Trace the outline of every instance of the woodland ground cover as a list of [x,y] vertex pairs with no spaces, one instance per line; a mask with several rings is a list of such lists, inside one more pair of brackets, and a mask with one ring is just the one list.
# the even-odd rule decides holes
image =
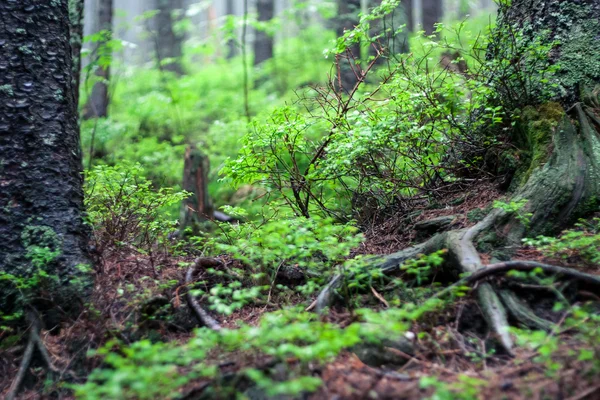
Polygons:
[[[34,388],[49,396],[67,387],[78,398],[402,398],[463,399],[543,396],[580,398],[597,393],[600,328],[594,277],[598,274],[599,226],[594,215],[554,237],[533,235],[511,250],[521,260],[539,262],[530,269],[526,263],[496,277],[499,287],[521,294],[502,301],[528,303],[535,315],[511,315],[516,346],[511,352],[487,327],[473,288],[492,280],[470,281],[467,273],[447,270],[449,244],[429,253],[417,243],[430,243],[437,233],[477,227],[489,212],[503,215],[523,230],[537,222],[526,200],[511,199],[515,182],[525,182],[547,158],[547,137],[565,113],[554,100],[560,90],[557,67],[547,57],[553,45],[543,38],[531,41],[519,30],[498,32],[488,18],[472,19],[447,26],[439,25],[435,37],[412,36],[409,54],[377,56],[363,60],[366,77],[349,96],[336,89],[336,69],[330,66],[354,40],[380,47],[366,25],[385,10],[385,5],[362,19],[362,23],[332,44],[333,34],[315,35],[310,31],[281,47],[277,61],[254,73],[269,77],[249,92],[252,120],[247,122],[241,90],[244,72],[239,59],[195,68],[197,53],[187,52],[188,75],[176,78],[153,68],[117,68],[110,118],[84,121],[82,135],[87,166],[86,200],[95,243],[97,268],[92,299],[81,318],[55,337],[47,333],[42,339],[57,362],[55,374],[67,376],[67,384],[49,380],[44,388]],[[197,143],[212,161],[210,192],[217,206],[245,223],[210,223],[203,233],[181,239],[174,233],[182,194],[180,185],[185,145]],[[507,246],[492,233],[477,243],[483,264],[501,268]],[[589,287],[560,279],[564,271],[548,277],[540,263],[589,272]],[[390,254],[417,244],[390,275],[373,254]],[[3,273],[0,278],[17,285],[25,297],[48,278],[41,267],[35,282],[22,281]],[[51,253],[32,247],[31,256],[42,266]],[[518,139],[512,135],[524,126],[531,127],[535,135]],[[59,355],[75,342],[81,350],[66,360]],[[329,58],[315,62],[326,46]],[[70,370],[76,359],[82,370]],[[520,147],[519,140],[538,142]],[[12,336],[8,326],[2,335]],[[197,329],[196,316],[204,326]]]

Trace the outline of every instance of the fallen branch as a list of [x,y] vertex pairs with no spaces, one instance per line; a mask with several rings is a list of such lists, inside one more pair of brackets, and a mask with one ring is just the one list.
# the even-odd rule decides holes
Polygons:
[[193,282],[193,278],[194,274],[200,266],[208,264],[215,266],[219,265],[223,266],[220,260],[213,258],[197,258],[194,265],[189,268],[186,274],[186,286],[188,286],[188,291],[186,297],[188,304],[195,314],[201,324],[213,330],[217,331],[221,330],[220,324],[213,318],[209,315],[207,311],[203,309],[189,288]]

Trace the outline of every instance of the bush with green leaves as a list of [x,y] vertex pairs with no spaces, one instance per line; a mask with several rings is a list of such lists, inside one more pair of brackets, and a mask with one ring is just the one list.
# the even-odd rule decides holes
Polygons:
[[[326,215],[341,221],[353,220],[368,221],[380,210],[402,207],[415,195],[436,196],[439,187],[449,185],[466,175],[480,175],[500,167],[490,162],[499,151],[508,128],[519,118],[519,111],[523,104],[541,104],[557,94],[552,80],[558,68],[546,59],[552,45],[542,45],[542,40],[527,42],[519,29],[505,34],[488,25],[485,35],[469,31],[467,21],[448,28],[439,23],[435,35],[417,37],[411,41],[411,54],[393,55],[386,67],[375,69],[375,59],[360,64],[365,78],[349,95],[340,91],[334,79],[329,85],[301,93],[296,104],[275,110],[266,122],[256,122],[243,140],[243,146],[238,157],[226,163],[223,174],[235,184],[259,184],[276,193],[296,214],[301,216]],[[346,52],[351,44],[358,42],[376,45],[377,37],[371,37],[370,25],[400,2],[390,1],[362,16],[359,25],[338,39],[328,54],[334,56]],[[487,55],[492,49],[506,52],[494,57]],[[513,92],[524,93],[523,97],[512,97]],[[374,80],[375,70],[380,75]]]
[[176,222],[170,219],[165,215],[168,208],[174,206],[179,206],[182,200],[189,195],[185,192],[178,192],[169,188],[154,189],[151,182],[145,178],[145,170],[138,164],[121,164],[117,166],[98,166],[87,172],[85,187],[85,205],[87,209],[88,219],[93,229],[97,251],[101,253],[110,249],[128,249],[151,255],[155,247],[166,244],[168,234],[175,230]]

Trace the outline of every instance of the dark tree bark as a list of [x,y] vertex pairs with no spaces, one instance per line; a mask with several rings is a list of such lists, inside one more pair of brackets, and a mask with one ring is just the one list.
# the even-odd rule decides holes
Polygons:
[[[266,29],[261,28],[255,30],[254,51],[254,65],[257,66],[273,57],[273,52],[274,40],[272,35]],[[274,15],[274,0],[257,0],[256,4],[258,15],[258,23],[267,23],[273,19]]]
[[[339,77],[338,77],[340,89],[348,93],[351,92],[359,80],[360,72],[360,67],[355,62],[361,58],[360,43],[355,43],[348,47],[346,54],[340,55],[338,61]],[[361,0],[338,0],[338,15],[335,21],[335,31],[338,36],[342,36],[347,31],[353,30],[355,26],[359,24],[358,16],[361,10]]]
[[[96,76],[100,79],[94,85],[84,111],[83,118],[100,118],[107,117],[108,113],[109,99],[108,86],[110,78],[110,65],[98,65],[96,72]],[[113,7],[113,0],[99,0],[98,6],[97,23],[97,31],[104,31],[108,32],[107,40],[110,40],[112,33]],[[95,51],[97,60],[110,60],[111,56],[109,47],[106,42],[101,42],[97,44]]]
[[467,17],[467,16],[470,12],[470,1],[468,0],[460,0],[458,6],[458,13],[457,17],[462,20],[463,19]]
[[183,37],[174,31],[174,24],[178,19],[176,12],[184,9],[183,0],[156,0],[155,8],[158,12],[153,21],[154,27],[155,50],[160,69],[173,72],[178,75],[183,75],[184,71],[181,63],[182,51]]
[[[69,27],[68,0],[58,0],[50,2],[36,0],[0,1],[0,105],[0,152],[2,160],[0,171],[0,270],[25,277],[34,271],[28,251],[37,246],[59,252],[58,257],[43,267],[50,273],[58,276],[66,289],[69,279],[77,274],[77,266],[90,263],[87,251],[88,232],[82,218],[83,205],[82,170],[77,114],[73,93],[72,66]],[[66,309],[76,304],[60,304]],[[59,297],[58,291],[53,296]]]
[[69,0],[70,37],[71,48],[73,61],[72,76],[73,74],[73,89],[75,100],[75,105],[79,106],[79,94],[81,70],[81,54],[84,23],[84,0]]
[[435,30],[435,23],[441,22],[443,15],[443,7],[442,0],[422,0],[422,11],[423,29],[427,35],[431,35]]

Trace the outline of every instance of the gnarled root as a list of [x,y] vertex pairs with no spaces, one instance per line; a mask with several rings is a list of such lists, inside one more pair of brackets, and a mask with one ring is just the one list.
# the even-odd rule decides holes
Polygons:
[[[197,300],[190,290],[188,290],[186,297],[189,306],[193,311],[201,324],[213,330],[221,330],[220,324],[213,318],[209,315],[207,311],[202,308]],[[223,265],[220,260],[213,258],[198,258],[188,270],[186,274],[186,284],[188,287],[194,282],[194,273],[202,266],[212,266]]]
[[41,356],[42,361],[46,364],[46,368],[51,372],[58,375],[66,375],[71,378],[76,377],[71,371],[61,371],[54,366],[50,356],[40,336],[41,328],[41,322],[35,310],[28,313],[28,320],[30,321],[29,338],[19,369],[15,378],[6,397],[6,400],[12,400],[16,399],[28,370],[29,370],[36,348]]
[[[461,279],[452,285],[437,293],[434,297],[443,297],[459,286],[478,284],[476,288],[479,304],[490,329],[506,352],[511,355],[513,343],[509,333],[509,326],[505,306],[513,317],[520,322],[532,328],[548,330],[551,326],[550,322],[536,316],[525,303],[519,300],[514,293],[507,291],[497,292],[490,282],[480,282],[489,277],[505,273],[512,270],[525,271],[531,271],[535,269],[541,269],[544,273],[575,280],[600,288],[600,277],[583,273],[575,270],[536,262],[524,261],[508,261],[484,266],[474,246],[473,241],[475,237],[492,226],[495,220],[504,216],[502,211],[498,210],[490,214],[486,219],[471,228],[443,233],[436,236],[424,243],[384,257],[377,260],[374,265],[385,273],[390,273],[398,270],[404,261],[414,258],[421,254],[426,254],[446,248],[452,265],[458,268],[460,273],[468,273],[467,277]],[[343,284],[343,275],[336,275],[320,293],[316,302],[316,311],[320,312],[330,305],[333,297],[333,292]]]

